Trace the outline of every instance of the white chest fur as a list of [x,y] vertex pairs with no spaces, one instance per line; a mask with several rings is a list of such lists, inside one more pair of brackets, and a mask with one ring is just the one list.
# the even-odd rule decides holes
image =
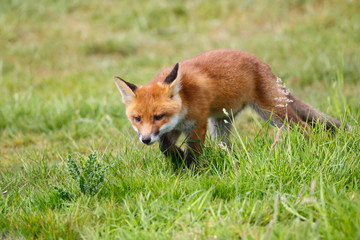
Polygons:
[[177,124],[174,129],[178,130],[182,132],[186,135],[188,135],[195,127],[195,121],[193,120],[185,120],[187,113],[187,108],[184,108],[181,113],[180,116],[179,120]]
[[186,135],[190,133],[194,128],[195,130],[195,121],[193,120],[184,120],[180,122],[176,125],[175,129],[180,131],[184,133]]

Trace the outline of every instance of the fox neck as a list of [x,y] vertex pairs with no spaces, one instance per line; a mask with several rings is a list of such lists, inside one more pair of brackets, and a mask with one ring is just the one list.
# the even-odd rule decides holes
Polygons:
[[170,121],[162,126],[160,129],[160,136],[165,133],[168,132],[169,132],[177,128],[177,127],[184,119],[187,114],[188,111],[186,107],[182,107],[180,112],[178,114],[174,114],[172,117],[171,121]]

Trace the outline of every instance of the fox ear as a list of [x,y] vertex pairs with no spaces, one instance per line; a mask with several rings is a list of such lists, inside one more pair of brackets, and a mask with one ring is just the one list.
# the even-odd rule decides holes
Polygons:
[[137,97],[136,96],[135,92],[138,87],[135,85],[124,80],[119,77],[114,77],[114,81],[122,96],[122,100],[124,103],[131,102],[133,98]]
[[178,93],[180,91],[181,87],[181,74],[180,67],[179,63],[176,63],[176,64],[170,73],[165,79],[162,83],[169,84],[171,89],[172,89],[173,95]]

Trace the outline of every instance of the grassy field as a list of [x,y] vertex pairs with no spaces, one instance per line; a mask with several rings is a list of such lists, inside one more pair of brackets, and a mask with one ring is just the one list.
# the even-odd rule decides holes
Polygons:
[[[35,1],[8,0],[0,2],[0,238],[7,239],[271,239],[360,239],[360,34],[360,1],[325,1],[305,0],[284,1],[236,0],[210,1],[165,1],[161,0],[113,1],[77,0]],[[272,66],[273,70],[295,94],[325,112],[353,126],[353,132],[339,131],[335,136],[316,127],[308,138],[297,131],[282,131],[281,140],[271,153],[271,146],[275,139],[276,129],[263,122],[249,109],[245,110],[235,122],[236,128],[232,139],[234,153],[223,152],[208,139],[202,158],[208,165],[198,172],[174,170],[156,146],[146,147],[140,143],[125,116],[121,98],[112,80],[116,74],[131,82],[142,84],[150,80],[161,68],[204,51],[217,48],[235,48],[254,53]],[[87,161],[87,156],[95,152],[98,156]],[[98,175],[91,181],[87,178],[93,173]]]

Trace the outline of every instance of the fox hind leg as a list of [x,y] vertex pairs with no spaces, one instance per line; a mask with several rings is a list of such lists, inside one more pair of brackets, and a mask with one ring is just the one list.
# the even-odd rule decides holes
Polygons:
[[208,121],[210,133],[212,137],[220,147],[224,150],[228,150],[230,145],[229,143],[230,133],[232,127],[231,120],[229,117],[225,117],[221,118],[209,118]]
[[260,116],[264,121],[268,121],[270,118],[270,123],[274,126],[281,127],[283,124],[283,122],[280,116],[276,116],[274,109],[268,109],[265,107],[261,107],[260,105],[256,104],[252,104],[251,106]]
[[271,124],[275,126],[280,127],[286,122],[288,122],[292,124],[299,125],[305,133],[309,133],[309,127],[307,123],[300,118],[302,117],[299,116],[291,105],[284,104],[280,106],[276,106],[276,105],[271,107],[262,105],[254,104],[252,106],[255,111],[266,121],[270,119]]

